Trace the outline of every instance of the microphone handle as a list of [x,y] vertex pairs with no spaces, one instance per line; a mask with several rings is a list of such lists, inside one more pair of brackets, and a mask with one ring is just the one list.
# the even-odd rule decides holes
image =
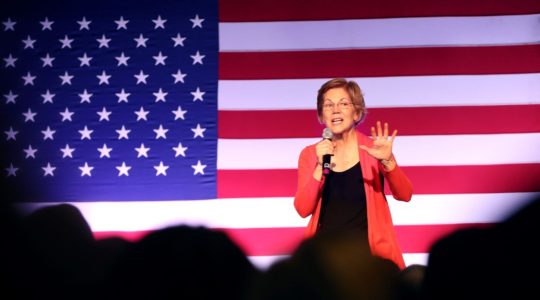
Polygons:
[[329,174],[330,173],[331,165],[331,156],[330,154],[326,154],[324,155],[323,156],[323,173],[325,176]]

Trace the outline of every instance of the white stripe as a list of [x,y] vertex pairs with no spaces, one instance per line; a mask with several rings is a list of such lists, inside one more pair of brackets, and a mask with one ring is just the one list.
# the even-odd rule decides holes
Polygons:
[[[540,133],[522,133],[518,134],[453,135],[419,136],[397,136],[394,143],[394,150],[398,163],[403,166],[473,165],[540,163],[540,156],[537,151],[540,147]],[[290,139],[218,139],[218,157],[217,168],[221,170],[228,169],[297,169],[300,151],[305,147],[321,140],[321,138],[292,138]]]
[[440,17],[404,18],[316,21],[259,22],[219,23],[219,29],[220,51],[262,51],[285,50],[321,49],[376,48],[391,47],[432,46],[491,45],[526,44],[540,42],[540,29],[538,25],[539,14],[527,15],[472,17]]
[[[177,225],[204,226],[214,228],[259,228],[282,227],[306,227],[309,220],[300,218],[292,206],[292,198],[263,198],[253,199],[249,198],[188,201],[110,202],[93,202],[71,203],[79,208],[91,227],[93,231],[136,231],[157,229]],[[31,210],[48,204],[27,204],[25,207]]]
[[403,256],[405,263],[406,266],[414,265],[415,264],[420,265],[427,266],[428,262],[429,254],[427,253],[403,253]]
[[[257,268],[262,271],[266,271],[272,266],[280,261],[288,259],[291,255],[279,255],[277,256],[248,256],[248,258],[252,263]],[[403,256],[406,266],[415,265],[422,265],[426,266],[428,262],[429,254],[427,253],[403,253]]]
[[540,193],[487,193],[483,194],[446,194],[424,195],[413,195],[412,200],[408,202],[398,201],[388,201],[391,211],[394,224],[399,225],[414,225],[447,224],[484,223],[495,223],[503,220],[530,202],[536,197],[540,196]]
[[[388,107],[447,106],[470,105],[540,104],[540,74],[535,74],[480,75],[409,76],[393,77],[359,78],[350,78],[357,82],[363,90],[367,108]],[[268,110],[291,109],[316,109],[317,90],[329,79],[292,79],[290,80],[219,80],[218,103],[219,110]]]
[[248,256],[248,258],[255,267],[262,271],[267,271],[271,266],[280,261],[288,259],[291,255],[278,255],[274,256]]
[[[120,202],[95,202],[73,203],[81,212],[89,224],[93,231],[138,231],[153,230],[176,225],[205,226],[211,228],[266,228],[289,227],[306,227],[309,218],[302,219],[295,211],[292,197],[274,198],[247,198],[192,201],[178,201]],[[539,193],[498,193],[496,194],[464,194],[442,195],[414,195],[410,202],[401,202],[395,201],[389,195],[389,201],[393,219],[395,225],[418,225],[464,223],[489,223],[498,222],[522,206]],[[25,204],[26,209],[31,211],[50,204],[34,204]]]

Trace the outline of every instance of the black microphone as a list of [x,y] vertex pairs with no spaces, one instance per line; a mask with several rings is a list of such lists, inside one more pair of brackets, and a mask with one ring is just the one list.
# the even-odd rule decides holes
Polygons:
[[[330,173],[331,165],[331,155],[329,154],[324,154],[323,156],[323,160],[322,164],[323,168],[323,173],[325,176]],[[331,141],[333,137],[333,133],[332,133],[331,129],[327,128],[326,127],[323,131],[322,135],[323,139],[326,139]]]

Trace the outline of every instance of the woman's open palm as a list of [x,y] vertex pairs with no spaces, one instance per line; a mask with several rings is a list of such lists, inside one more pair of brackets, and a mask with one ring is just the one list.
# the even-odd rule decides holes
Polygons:
[[366,151],[370,155],[375,158],[379,160],[388,160],[392,157],[392,152],[393,142],[397,134],[397,130],[394,130],[390,138],[388,135],[388,123],[384,123],[384,130],[381,126],[381,122],[377,120],[377,129],[371,126],[371,133],[373,141],[373,147],[368,147],[364,145],[361,145],[360,148]]

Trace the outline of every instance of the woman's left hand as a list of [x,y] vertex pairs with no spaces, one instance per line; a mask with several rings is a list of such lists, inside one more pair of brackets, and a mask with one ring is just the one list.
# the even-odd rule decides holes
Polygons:
[[370,155],[380,161],[387,161],[391,160],[392,156],[392,150],[393,142],[397,134],[397,130],[394,130],[390,138],[388,135],[388,123],[384,123],[384,131],[381,127],[381,122],[377,120],[377,130],[373,127],[371,127],[371,131],[373,142],[373,147],[370,148],[364,145],[361,145],[360,148],[366,151]]

